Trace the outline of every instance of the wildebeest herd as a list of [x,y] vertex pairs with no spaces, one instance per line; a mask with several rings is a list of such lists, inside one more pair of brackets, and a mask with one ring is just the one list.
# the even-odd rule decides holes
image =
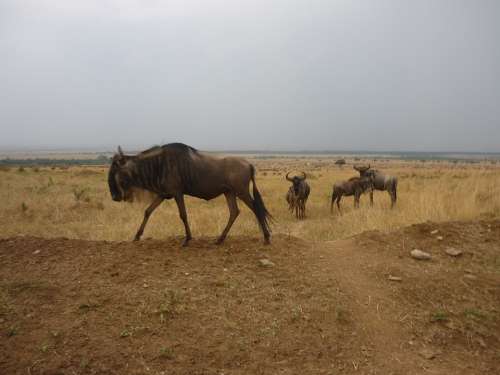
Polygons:
[[[112,159],[108,175],[108,184],[113,201],[132,201],[133,189],[142,189],[153,193],[155,197],[145,211],[143,220],[135,236],[136,241],[140,239],[150,216],[164,200],[175,199],[181,219],[185,228],[185,238],[182,245],[186,246],[192,237],[188,221],[184,199],[184,195],[210,200],[224,194],[229,210],[228,223],[217,240],[218,245],[223,242],[240,212],[237,203],[237,197],[255,214],[266,244],[270,242],[270,222],[272,218],[265,206],[261,195],[256,185],[254,166],[241,157],[227,157],[219,158],[199,151],[194,148],[181,143],[173,143],[160,146],[155,146],[136,155],[125,155],[120,147]],[[397,177],[387,176],[377,170],[373,169],[369,166],[354,166],[360,175],[334,184],[331,201],[331,211],[335,201],[340,211],[340,201],[343,196],[354,196],[355,207],[359,206],[360,195],[370,191],[370,201],[373,205],[373,190],[386,190],[391,198],[391,208],[396,203]],[[304,219],[306,215],[306,205],[311,189],[306,181],[307,175],[303,171],[300,176],[289,177],[290,173],[286,173],[286,180],[292,183],[286,195],[286,199],[290,211],[294,212],[297,219]],[[249,189],[251,181],[253,187],[251,195]]]

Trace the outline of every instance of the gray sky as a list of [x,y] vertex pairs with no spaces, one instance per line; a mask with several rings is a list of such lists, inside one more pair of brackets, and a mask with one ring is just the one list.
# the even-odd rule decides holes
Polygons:
[[136,0],[0,0],[0,147],[108,147],[122,144],[125,148],[180,141],[202,149],[341,150],[500,151],[500,1],[418,0],[365,1],[271,0],[238,1],[234,0]]

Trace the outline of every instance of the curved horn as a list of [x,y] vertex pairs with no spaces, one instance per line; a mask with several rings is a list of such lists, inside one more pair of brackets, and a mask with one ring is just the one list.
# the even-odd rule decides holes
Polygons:
[[305,180],[306,180],[307,177],[305,172],[302,171],[303,177],[300,179]]
[[124,154],[122,150],[121,146],[118,146],[118,154],[119,154],[121,158],[122,156],[123,158]]
[[361,173],[366,172],[370,167],[370,165],[367,166],[369,167],[356,165],[352,167],[357,171]]
[[286,180],[291,181],[289,182],[293,182],[294,181],[290,178],[289,177],[289,173],[290,173],[289,171],[286,175]]

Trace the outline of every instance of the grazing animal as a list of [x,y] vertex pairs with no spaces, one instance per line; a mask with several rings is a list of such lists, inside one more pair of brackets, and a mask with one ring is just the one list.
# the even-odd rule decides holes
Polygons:
[[[306,173],[302,172],[303,177],[295,176],[292,178],[289,177],[289,173],[287,173],[286,178],[288,181],[292,182],[292,186],[291,186],[287,195],[287,200],[289,203],[289,207],[293,213],[293,208],[291,207],[288,195],[293,193],[293,198],[289,198],[295,203],[293,205],[295,209],[296,219],[305,219],[306,204],[308,197],[310,193],[310,187],[306,181]],[[292,190],[292,193],[289,191]]]
[[385,175],[381,172],[372,168],[371,170],[371,165],[366,166],[354,166],[353,168],[358,171],[361,177],[368,176],[372,178],[373,182],[373,187],[370,192],[370,202],[373,206],[373,189],[383,191],[387,191],[391,199],[391,208],[393,208],[396,203],[397,199],[397,190],[398,180],[396,176]]
[[372,182],[371,177],[353,177],[346,181],[342,181],[338,182],[333,185],[333,189],[331,201],[331,212],[333,212],[334,201],[337,205],[339,212],[340,210],[340,201],[343,196],[354,196],[354,206],[355,208],[359,207],[359,203],[360,197],[365,191],[371,189]]
[[294,187],[292,186],[291,185],[286,195],[286,200],[289,206],[289,210],[293,213],[293,212],[295,208],[295,198]]
[[[160,204],[166,199],[175,199],[180,217],[184,224],[186,236],[182,246],[186,246],[192,237],[188,222],[184,199],[184,195],[210,200],[224,194],[229,208],[229,221],[217,241],[218,244],[222,243],[240,212],[237,205],[236,197],[243,201],[253,212],[257,219],[266,244],[270,242],[270,229],[269,222],[272,218],[265,206],[255,182],[255,168],[243,158],[230,157],[218,158],[201,152],[191,147],[181,143],[173,143],[160,146],[156,146],[133,156],[124,154],[119,146],[109,170],[108,180],[111,196],[114,201],[131,201],[134,188],[147,190],[155,195],[154,200],[145,211],[144,218],[135,236],[135,240],[139,240],[143,233],[149,217]],[[253,185],[253,195],[249,191],[249,185],[251,181]]]

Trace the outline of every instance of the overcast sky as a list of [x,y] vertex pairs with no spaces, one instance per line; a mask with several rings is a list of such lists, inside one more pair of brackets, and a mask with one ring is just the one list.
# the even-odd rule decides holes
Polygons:
[[0,0],[0,148],[35,147],[113,147],[120,144],[127,148],[180,141],[201,149],[333,150],[500,151],[500,1],[418,0],[357,1],[311,0],[173,0],[169,1],[141,0]]

